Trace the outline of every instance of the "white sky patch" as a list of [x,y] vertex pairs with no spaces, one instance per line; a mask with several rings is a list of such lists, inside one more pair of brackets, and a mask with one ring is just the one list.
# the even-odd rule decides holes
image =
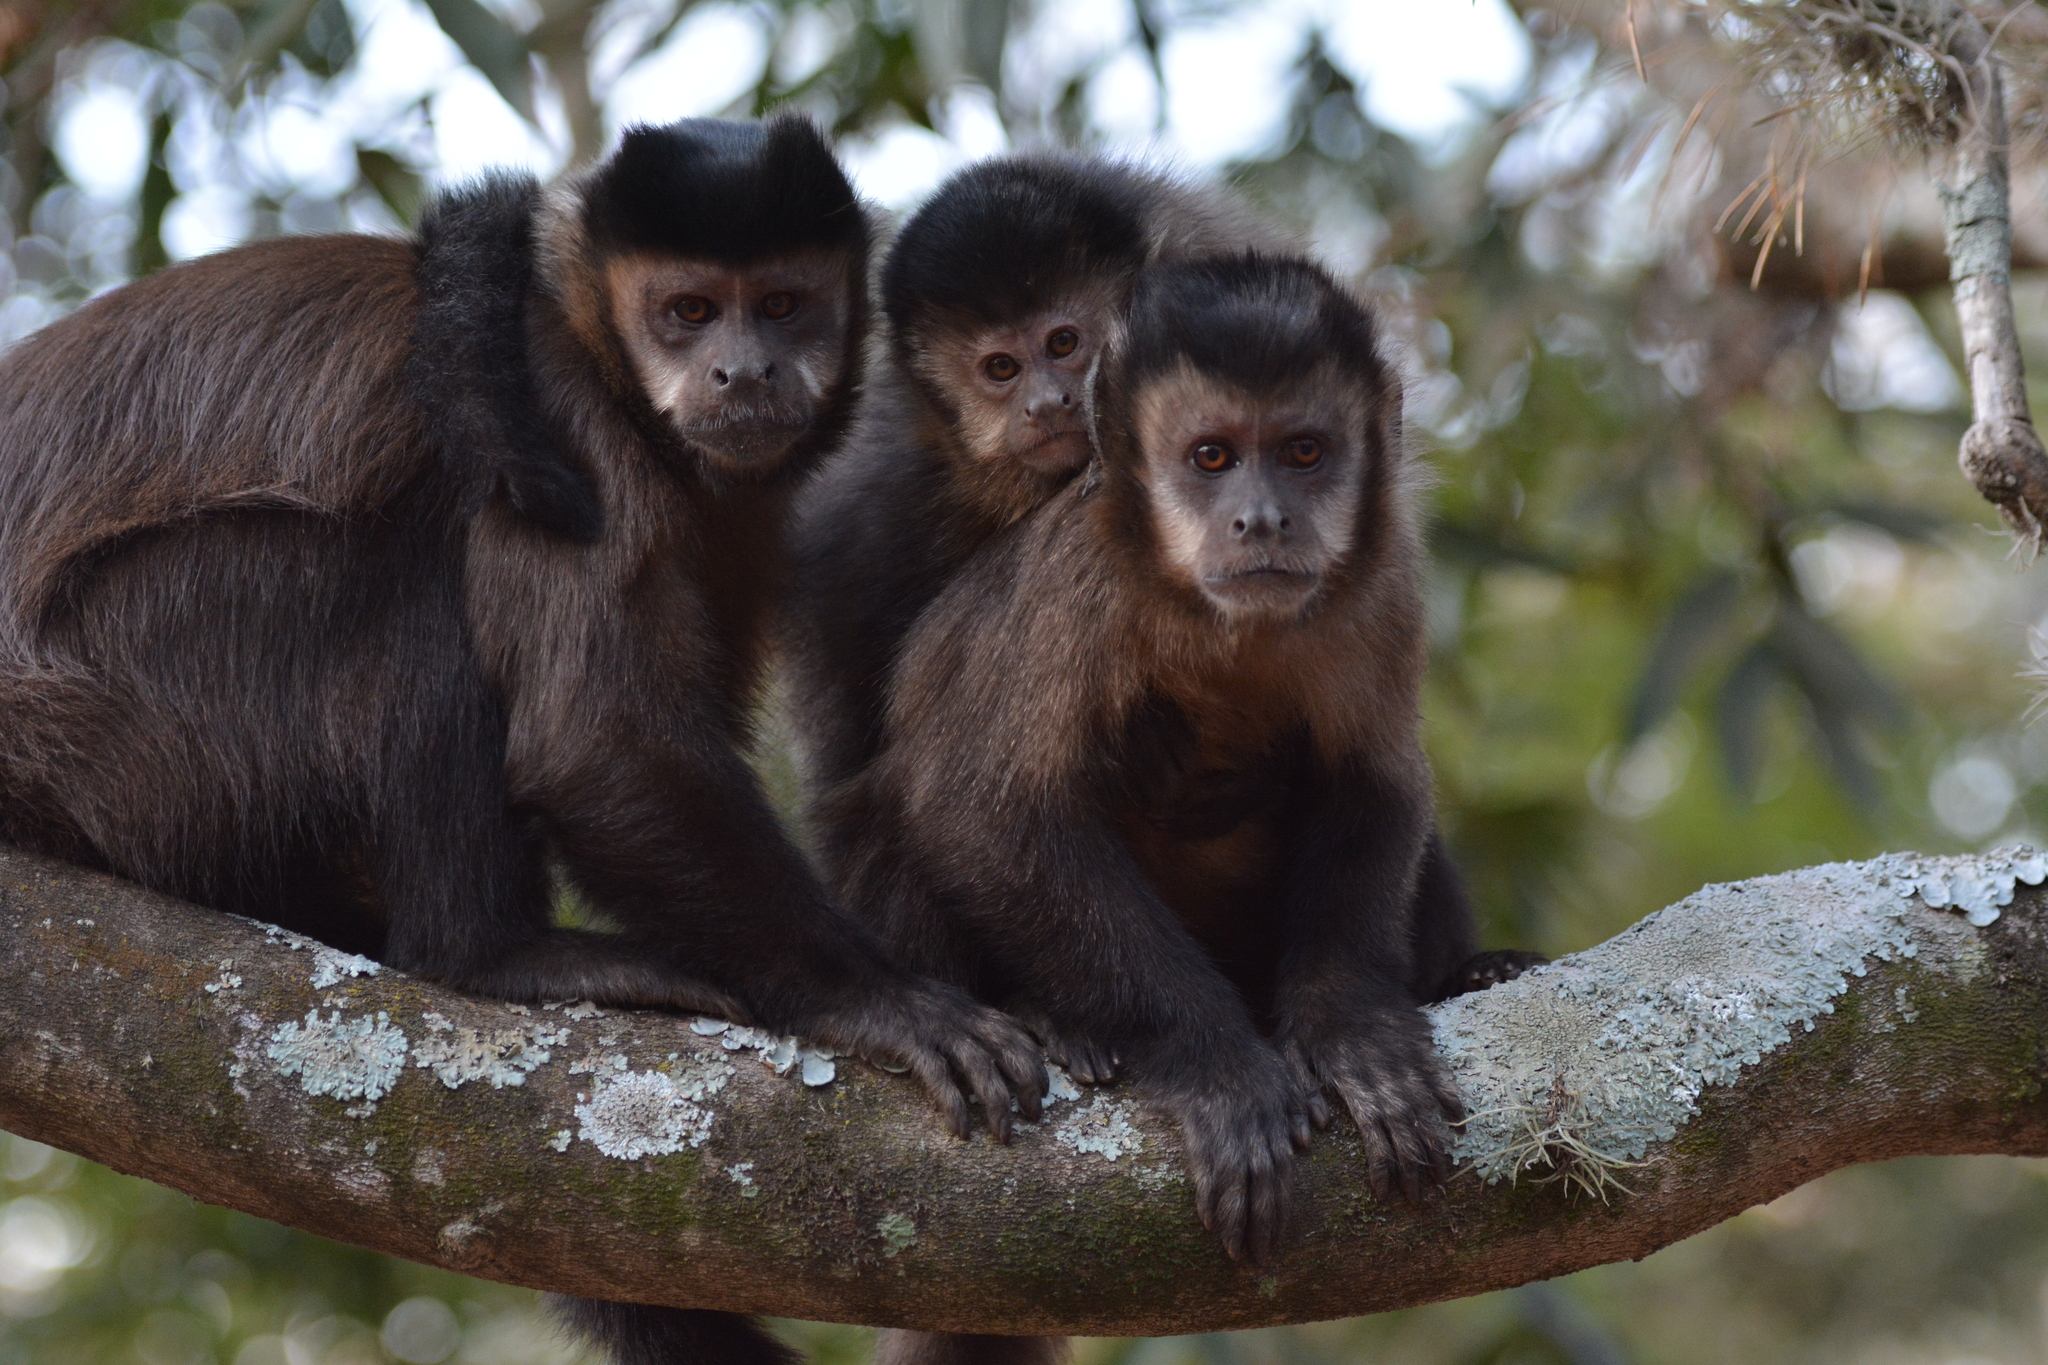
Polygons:
[[1904,297],[1889,291],[1872,291],[1860,305],[1852,301],[1843,305],[1822,384],[1843,409],[1858,410],[1887,407],[1916,412],[1943,411],[1962,403],[1962,386],[1947,356],[1931,337],[1917,311]]
[[95,198],[106,200],[122,199],[135,192],[142,179],[148,156],[148,128],[137,92],[94,81],[63,101],[55,116],[55,150],[70,179]]
[[1436,0],[1432,4],[1407,0],[1320,0],[1327,45],[1335,62],[1363,87],[1364,103],[1373,122],[1427,145],[1478,115],[1468,91],[1496,104],[1512,97],[1526,78],[1532,61],[1526,32],[1502,0]]
[[437,164],[432,179],[441,184],[466,180],[492,169],[528,170],[545,179],[553,174],[564,158],[544,141],[536,130],[505,103],[486,78],[473,67],[464,66],[448,77],[433,98],[431,108]]
[[1281,7],[1254,6],[1209,23],[1183,23],[1170,30],[1162,46],[1161,63],[1166,76],[1167,139],[1195,163],[1209,165],[1254,156],[1273,147],[1284,133],[1288,111],[1285,95],[1286,77],[1302,54],[1306,40],[1302,17]]
[[906,122],[887,128],[871,138],[848,141],[840,146],[841,159],[859,192],[886,207],[901,210],[915,203],[942,179],[968,159],[959,147],[928,130]]
[[769,59],[768,41],[759,18],[750,7],[720,3],[697,7],[676,28],[661,47],[629,66],[612,86],[605,101],[606,124],[614,135],[630,123],[669,123],[679,118],[717,115],[750,90],[759,79]]
[[239,244],[246,236],[253,220],[247,195],[228,187],[215,185],[179,196],[166,207],[161,227],[163,245],[172,261],[181,261]]

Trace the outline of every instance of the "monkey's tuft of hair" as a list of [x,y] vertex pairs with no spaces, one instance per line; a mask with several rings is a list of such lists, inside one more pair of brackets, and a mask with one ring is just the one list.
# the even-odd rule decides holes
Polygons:
[[444,467],[458,487],[481,488],[486,472],[522,517],[573,542],[593,543],[603,531],[603,512],[586,470],[536,398],[528,364],[526,310],[533,273],[534,218],[542,192],[532,176],[499,174],[442,193],[428,205],[420,220],[415,278],[421,294],[406,370],[413,403],[426,421]]
[[1121,360],[1116,369],[1118,384],[1126,390],[1185,361],[1204,374],[1248,392],[1265,392],[1312,375],[1337,355],[1350,367],[1363,367],[1362,379],[1378,388],[1387,381],[1375,324],[1369,310],[1323,268],[1305,259],[1250,253],[1167,263],[1148,268],[1139,278],[1127,316]]
[[1133,275],[1147,256],[1146,228],[1128,170],[1114,163],[1032,157],[987,160],[957,174],[903,226],[883,271],[881,289],[884,311],[899,335],[922,320],[941,318],[960,330],[1006,322],[1028,314],[1065,292]]
[[864,257],[870,232],[866,213],[823,136],[807,117],[785,112],[759,124],[715,119],[687,119],[664,126],[636,125],[628,129],[616,154],[585,181],[586,226],[592,245],[605,255],[641,251],[741,265],[811,249],[840,250]]

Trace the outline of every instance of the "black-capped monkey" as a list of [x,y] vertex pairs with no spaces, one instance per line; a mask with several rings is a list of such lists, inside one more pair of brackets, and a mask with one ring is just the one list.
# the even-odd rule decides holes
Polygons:
[[[781,572],[785,509],[793,487],[846,427],[862,344],[869,223],[827,145],[803,119],[633,128],[607,163],[555,189],[504,177],[444,197],[412,240],[343,236],[273,240],[180,265],[97,299],[0,358],[0,840],[93,866],[187,899],[281,923],[472,993],[729,1013],[914,1070],[964,1134],[971,1092],[1001,1135],[1011,1099],[1037,1114],[1044,1073],[1031,1039],[991,1009],[904,970],[820,885],[779,829],[740,752]],[[789,1354],[743,1317],[583,1303],[568,1315],[622,1365],[767,1365]],[[551,928],[550,862],[624,933]]]

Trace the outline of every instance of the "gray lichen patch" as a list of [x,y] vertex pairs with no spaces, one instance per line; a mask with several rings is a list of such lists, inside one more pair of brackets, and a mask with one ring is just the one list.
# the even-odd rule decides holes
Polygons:
[[318,1010],[310,1010],[302,1022],[284,1022],[272,1032],[267,1054],[281,1076],[299,1076],[302,1088],[310,1095],[375,1102],[388,1093],[403,1070],[409,1047],[404,1033],[390,1023],[386,1013],[346,1021],[338,1009],[323,1019]]
[[1963,912],[1972,926],[1985,927],[1997,920],[2002,908],[2011,903],[2017,882],[2036,887],[2048,878],[2048,856],[2021,844],[1979,856],[1923,857],[1916,855],[1890,855],[1875,862],[1886,865],[1889,871],[1880,875],[1880,884],[1889,884],[1903,899],[1918,894],[1929,908],[1954,908]]
[[551,1049],[568,1041],[571,1030],[538,1024],[524,1024],[502,1029],[459,1027],[435,1011],[422,1016],[429,1033],[413,1044],[411,1054],[414,1066],[432,1071],[451,1090],[469,1082],[487,1082],[494,1088],[523,1085],[528,1074],[552,1058]]
[[779,1075],[787,1075],[795,1068],[805,1086],[822,1087],[836,1079],[835,1054],[788,1035],[777,1035],[753,1028],[707,1017],[699,1017],[691,1022],[692,1032],[704,1037],[716,1037],[727,1051],[752,1050],[760,1054],[761,1060]]
[[1470,1110],[1454,1152],[1488,1182],[1574,1167],[1616,1170],[1640,1157],[1694,1115],[1703,1089],[1726,1084],[1827,1012],[1869,962],[1925,956],[1926,966],[1954,975],[1968,961],[1968,928],[1913,904],[1914,893],[1963,906],[2010,902],[2011,879],[2039,881],[2048,871],[2028,855],[2003,853],[1975,859],[1924,859],[1898,854],[1859,864],[1837,863],[1738,884],[1709,886],[1601,945],[1486,991],[1457,998],[1431,1009],[1437,1044]]
[[670,1077],[659,1072],[628,1073],[601,1087],[592,1098],[576,1106],[575,1113],[581,1124],[578,1136],[595,1144],[606,1155],[630,1160],[676,1152],[686,1145],[696,1146],[708,1139],[715,1114],[682,1096]]
[[592,1094],[581,1096],[574,1112],[581,1125],[576,1136],[592,1142],[605,1155],[628,1160],[677,1152],[686,1146],[699,1146],[709,1138],[716,1113],[704,1102],[724,1088],[735,1069],[726,1063],[698,1062],[667,1071],[626,1072],[600,1076]]
[[309,983],[316,989],[326,989],[338,984],[345,978],[375,975],[382,970],[381,964],[361,955],[343,952],[329,947],[316,945],[314,952],[314,968]]
[[893,1258],[918,1241],[917,1227],[913,1219],[903,1213],[890,1213],[882,1217],[876,1224],[876,1231],[883,1244],[884,1259]]
[[1126,1154],[1143,1151],[1144,1141],[1131,1121],[1134,1112],[1126,1103],[1098,1094],[1088,1105],[1068,1115],[1053,1127],[1053,1139],[1077,1152],[1098,1154],[1113,1163]]

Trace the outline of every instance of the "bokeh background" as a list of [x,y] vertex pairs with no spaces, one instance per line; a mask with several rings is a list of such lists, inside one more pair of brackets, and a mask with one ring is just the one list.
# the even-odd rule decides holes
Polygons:
[[[1591,944],[1702,884],[1897,847],[1947,851],[2032,839],[2048,821],[2048,725],[2027,725],[2048,569],[2028,570],[1953,466],[1966,405],[1927,169],[1914,152],[1840,125],[1819,141],[1768,76],[1739,58],[1740,26],[1690,4],[1581,0],[1553,9],[1488,0],[218,0],[7,0],[0,11],[0,344],[133,277],[233,243],[284,232],[402,229],[434,186],[505,163],[556,175],[634,122],[798,105],[832,130],[866,194],[900,211],[969,157],[1043,142],[1103,148],[1237,183],[1383,306],[1408,365],[1411,419],[1436,465],[1428,722],[1447,826],[1495,942],[1563,952]],[[2048,1357],[2048,1166],[1980,1157],[1846,1170],[1642,1262],[1452,1304],[1291,1330],[1080,1346],[1082,1365],[1355,1362],[2038,1362]],[[572,1361],[525,1293],[385,1259],[194,1202],[21,1139],[0,1136],[0,1365],[517,1365]],[[2048,199],[2042,195],[2038,72],[2014,69],[2021,325],[2033,370],[2048,374]],[[785,1330],[829,1365],[866,1360],[868,1332],[790,1322]],[[2044,21],[2023,7],[2007,30],[2016,52]]]

